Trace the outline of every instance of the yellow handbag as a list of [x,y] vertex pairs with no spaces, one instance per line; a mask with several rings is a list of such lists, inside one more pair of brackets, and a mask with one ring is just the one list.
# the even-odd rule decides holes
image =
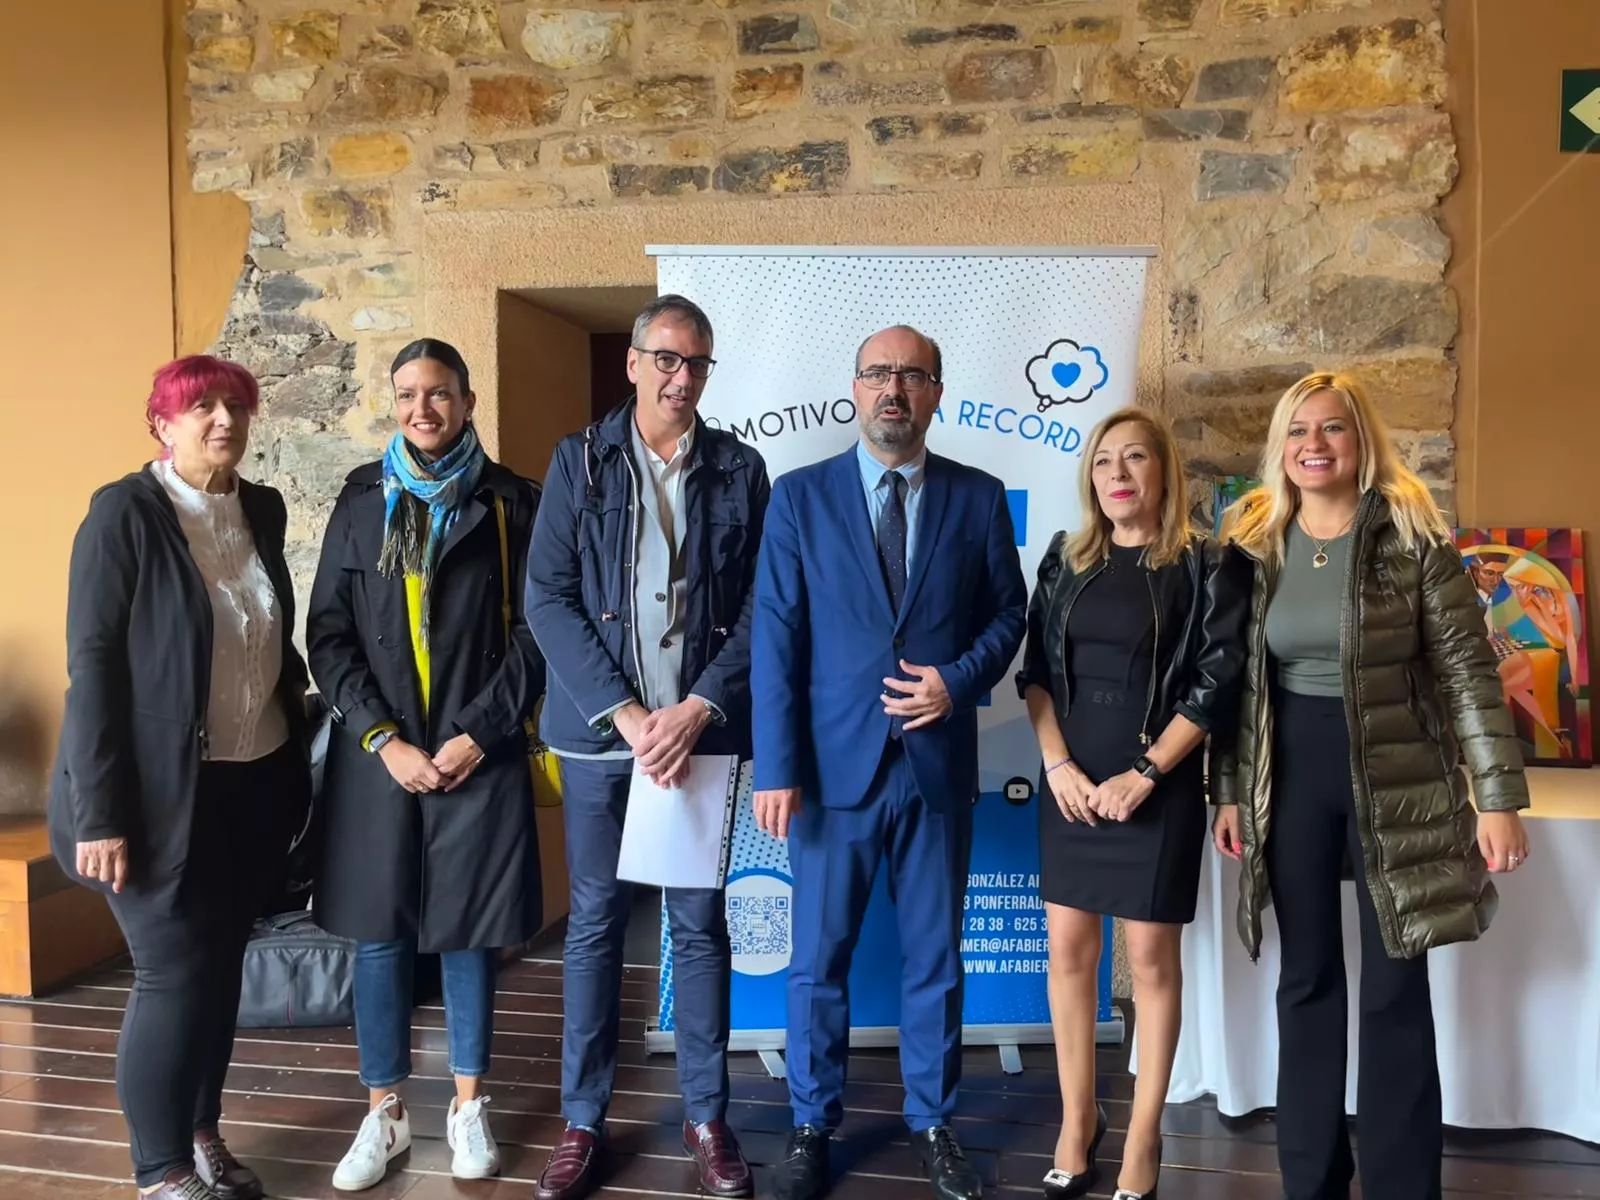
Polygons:
[[[558,759],[539,738],[537,721],[544,699],[542,695],[536,703],[532,714],[524,720],[535,808],[554,808],[563,805]],[[502,613],[508,653],[512,650],[512,623],[513,613],[511,596],[508,527],[503,499],[497,495],[494,500],[499,533],[502,592]]]

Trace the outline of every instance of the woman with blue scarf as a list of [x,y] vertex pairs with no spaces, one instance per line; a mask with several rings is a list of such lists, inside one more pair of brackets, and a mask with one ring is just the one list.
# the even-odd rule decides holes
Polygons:
[[360,1074],[371,1108],[332,1181],[339,1190],[360,1191],[378,1184],[412,1138],[400,1087],[410,1074],[415,962],[418,952],[440,955],[451,1073],[457,1086],[445,1124],[456,1178],[491,1177],[499,1165],[482,1088],[490,1057],[496,949],[526,942],[540,926],[541,884],[524,722],[544,688],[545,668],[517,602],[539,489],[487,458],[471,421],[475,400],[465,362],[450,344],[425,338],[403,348],[392,367],[397,427],[381,460],[352,471],[330,517],[308,612],[307,643],[311,672],[335,714],[321,798],[324,850],[316,897],[317,920],[328,931],[357,941],[354,995]]

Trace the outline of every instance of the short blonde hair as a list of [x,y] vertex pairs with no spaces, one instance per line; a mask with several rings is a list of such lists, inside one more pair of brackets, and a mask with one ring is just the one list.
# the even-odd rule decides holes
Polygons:
[[1339,396],[1355,429],[1358,442],[1358,485],[1362,493],[1376,489],[1388,504],[1403,547],[1409,550],[1428,542],[1453,542],[1453,534],[1425,483],[1401,462],[1381,417],[1360,383],[1343,373],[1319,372],[1307,375],[1288,388],[1274,407],[1260,464],[1261,486],[1236,502],[1224,517],[1224,537],[1257,557],[1274,564],[1282,562],[1287,527],[1299,511],[1300,491],[1289,479],[1282,462],[1290,428],[1298,409],[1313,395],[1324,390]]
[[1101,507],[1093,482],[1093,461],[1106,434],[1121,424],[1137,424],[1145,430],[1162,473],[1163,491],[1159,530],[1144,559],[1152,569],[1176,562],[1193,536],[1189,523],[1186,479],[1176,453],[1175,438],[1170,424],[1162,415],[1133,405],[1115,411],[1095,426],[1089,437],[1079,471],[1080,500],[1086,524],[1068,539],[1068,559],[1075,571],[1081,572],[1108,557],[1112,538],[1112,524]]

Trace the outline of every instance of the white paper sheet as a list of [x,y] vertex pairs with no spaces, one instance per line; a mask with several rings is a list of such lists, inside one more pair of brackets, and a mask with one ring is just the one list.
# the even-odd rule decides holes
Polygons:
[[732,824],[737,755],[693,755],[688,778],[680,788],[661,789],[635,763],[619,859],[617,878],[655,886],[682,888],[722,888],[727,862],[727,843]]

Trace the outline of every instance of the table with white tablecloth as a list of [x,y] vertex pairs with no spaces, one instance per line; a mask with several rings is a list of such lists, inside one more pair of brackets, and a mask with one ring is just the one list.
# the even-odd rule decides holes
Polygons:
[[[1445,1123],[1473,1129],[1540,1129],[1600,1143],[1600,772],[1545,769],[1529,772],[1534,808],[1526,820],[1531,856],[1526,866],[1510,876],[1495,876],[1501,904],[1489,930],[1478,942],[1442,948],[1429,955]],[[1207,848],[1196,921],[1184,931],[1183,1027],[1168,1098],[1176,1104],[1214,1093],[1221,1113],[1234,1117],[1275,1105],[1277,1057],[1275,1002],[1279,947],[1275,918],[1267,907],[1260,961],[1251,963],[1236,932],[1239,865]],[[1354,884],[1346,882],[1344,890],[1345,955],[1350,982],[1350,1053],[1346,1097],[1347,1110],[1354,1112],[1359,946]]]

